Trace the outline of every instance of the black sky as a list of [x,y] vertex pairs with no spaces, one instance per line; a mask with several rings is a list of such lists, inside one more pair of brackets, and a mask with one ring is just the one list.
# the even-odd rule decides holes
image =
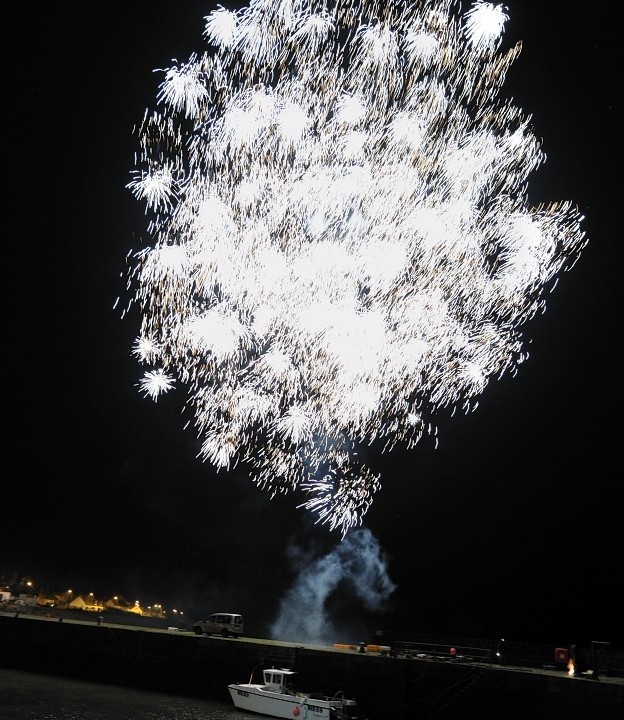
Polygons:
[[[153,71],[203,49],[203,19],[217,3],[131,0],[121,7],[34,2],[7,21],[9,61],[4,71],[5,258],[5,488],[0,514],[0,573],[31,575],[38,581],[185,607],[191,613],[235,607],[246,614],[250,631],[262,634],[297,572],[287,561],[287,549],[298,546],[329,553],[340,536],[312,523],[289,495],[270,501],[240,471],[216,474],[195,458],[198,444],[167,397],[154,404],[136,392],[141,370],[129,354],[138,327],[112,306],[124,292],[125,256],[145,232],[143,209],[126,189],[136,145],[132,130],[147,108],[155,108],[159,78]],[[611,5],[601,0],[580,11],[565,3],[510,2],[506,38],[524,43],[502,91],[532,116],[548,159],[529,184],[533,201],[574,200],[583,212],[589,243],[575,267],[562,276],[543,314],[526,326],[530,355],[516,377],[489,384],[476,413],[440,421],[438,449],[428,437],[415,450],[371,458],[384,483],[364,521],[388,557],[388,574],[397,586],[384,611],[368,617],[348,591],[332,600],[338,615],[357,617],[365,627],[561,643],[601,640],[624,646],[618,591],[622,563],[624,506],[620,476],[621,301],[620,160],[620,136],[616,131],[616,38]]]

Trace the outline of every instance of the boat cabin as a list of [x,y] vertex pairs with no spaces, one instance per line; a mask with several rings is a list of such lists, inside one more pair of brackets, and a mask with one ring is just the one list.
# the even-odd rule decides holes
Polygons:
[[291,670],[282,668],[263,669],[264,690],[283,693],[294,693],[294,683],[293,678],[297,673]]

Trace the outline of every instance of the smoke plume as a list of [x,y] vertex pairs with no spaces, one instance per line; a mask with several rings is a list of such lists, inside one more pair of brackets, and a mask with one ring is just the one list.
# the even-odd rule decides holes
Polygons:
[[[299,547],[293,547],[290,552],[291,560],[299,566],[298,573],[294,583],[281,601],[278,616],[270,629],[271,637],[294,642],[327,644],[337,640],[338,632],[328,602],[335,592],[345,593],[345,599],[356,611],[356,603],[371,612],[382,610],[385,602],[396,588],[387,571],[387,558],[373,534],[365,527],[352,532],[328,554],[318,558],[306,557]],[[342,622],[341,635],[345,632]]]

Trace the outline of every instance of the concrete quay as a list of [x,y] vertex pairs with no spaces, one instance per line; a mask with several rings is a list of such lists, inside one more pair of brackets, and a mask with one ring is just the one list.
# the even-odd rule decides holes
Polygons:
[[187,631],[118,625],[99,620],[77,621],[66,618],[0,614],[0,666],[114,684],[230,702],[226,684],[233,681],[248,681],[253,671],[258,679],[261,666],[287,667],[298,671],[300,689],[332,695],[339,692],[357,699],[373,720],[447,720],[465,718],[480,720],[611,720],[624,716],[624,678],[593,678],[571,677],[564,670],[530,669],[487,663],[412,657],[393,657],[385,653],[271,641],[255,638],[231,639],[199,636]]

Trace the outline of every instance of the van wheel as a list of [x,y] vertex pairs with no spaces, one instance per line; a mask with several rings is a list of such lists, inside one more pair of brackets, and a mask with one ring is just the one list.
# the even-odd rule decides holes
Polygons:
[[202,631],[200,627],[197,626],[193,628],[193,629],[196,635],[202,635]]
[[229,635],[229,633],[227,629],[225,628],[223,628],[221,632],[222,637],[227,638]]

